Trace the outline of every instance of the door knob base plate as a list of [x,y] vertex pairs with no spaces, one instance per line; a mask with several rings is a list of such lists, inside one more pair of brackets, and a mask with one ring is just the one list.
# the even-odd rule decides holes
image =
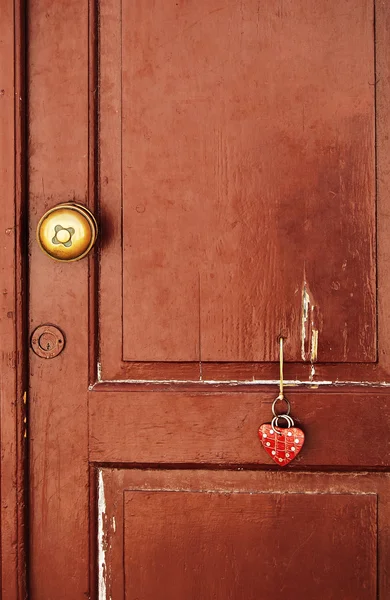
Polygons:
[[60,329],[52,325],[41,325],[35,329],[31,337],[31,347],[35,354],[42,358],[49,359],[54,358],[62,352],[65,346],[65,338]]

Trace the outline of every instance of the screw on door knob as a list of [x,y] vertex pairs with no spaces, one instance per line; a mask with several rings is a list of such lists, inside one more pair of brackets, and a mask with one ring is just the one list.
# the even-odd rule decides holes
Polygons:
[[79,260],[87,255],[92,248],[97,238],[98,229],[95,217],[86,207],[76,203],[71,202],[57,205],[45,213],[39,221],[37,229],[37,237],[38,243],[43,252],[56,260],[66,262],[71,262]]
[[71,227],[66,228],[61,225],[55,225],[55,235],[52,240],[52,243],[56,245],[58,244],[62,244],[66,247],[70,247],[72,244],[72,237],[76,231]]

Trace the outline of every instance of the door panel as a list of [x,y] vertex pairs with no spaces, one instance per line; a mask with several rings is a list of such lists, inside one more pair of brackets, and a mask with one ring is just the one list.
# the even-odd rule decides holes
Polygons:
[[[247,494],[243,493],[175,492],[158,491],[150,492],[126,490],[124,494],[124,560],[125,598],[138,593],[151,600],[162,591],[170,598],[179,600],[188,597],[210,599],[215,597],[257,599],[260,593],[263,597],[285,597],[286,591],[291,598],[311,597],[320,598],[326,585],[328,597],[376,599],[376,496],[304,495]],[[349,534],[349,522],[362,519],[363,529]],[[351,573],[350,564],[354,565],[355,572]],[[310,526],[302,527],[309,520]],[[275,569],[275,557],[279,561]]]
[[[388,134],[390,87],[390,7],[382,2],[373,0],[228,2],[225,6],[203,1],[70,1],[30,0],[28,15],[28,64],[29,84],[28,149],[30,254],[29,299],[30,334],[40,324],[53,323],[64,332],[65,351],[49,361],[30,353],[30,598],[117,598],[141,596],[161,600],[174,578],[170,596],[233,598],[249,598],[282,590],[275,564],[285,565],[287,595],[337,598],[388,598],[388,474],[358,472],[388,470],[390,315],[389,262],[390,143]],[[101,233],[98,249],[80,263],[57,263],[41,253],[35,241],[35,226],[45,210],[69,199],[85,204],[97,213]],[[271,418],[271,404],[277,393],[277,335],[286,335],[286,379],[293,415],[306,434],[306,443],[296,460],[281,473],[260,447],[256,429]],[[294,536],[296,548],[288,546],[284,531]]]
[[[259,424],[270,421],[271,405],[274,396],[271,390],[267,393],[229,392],[220,393],[188,392],[143,392],[91,393],[89,398],[90,412],[90,460],[102,463],[170,463],[250,465],[274,465],[272,459],[260,449],[257,434]],[[297,425],[305,429],[306,435],[304,448],[289,466],[291,470],[312,467],[388,468],[390,459],[389,420],[390,400],[387,394],[332,393],[303,392],[289,394]]]
[[[195,366],[177,364],[175,380],[184,377],[200,379],[200,362],[264,362],[276,359],[276,337],[284,331],[288,360],[341,363],[376,361],[375,172],[375,114],[373,1],[360,0],[357,7],[347,2],[306,3],[253,1],[226,4],[159,2],[153,4],[104,0],[100,4],[99,87],[101,211],[111,217],[110,236],[119,239],[102,253],[100,326],[102,331],[101,366],[103,379],[139,378],[138,362],[197,362]],[[119,375],[111,354],[112,314],[117,312],[117,359],[126,375]],[[159,379],[161,364],[149,370]]]
[[[301,475],[252,472],[240,473],[196,471],[190,472],[149,471],[145,473],[129,470],[103,469],[98,472],[99,506],[105,510],[99,514],[102,544],[99,556],[99,597],[126,598],[140,597],[150,600],[157,598],[205,598],[253,599],[273,597],[277,600],[306,598],[342,600],[375,600],[377,596],[377,544],[383,557],[389,543],[385,535],[377,535],[378,517],[377,508],[379,504],[381,526],[388,520],[387,507],[383,502],[388,485],[384,478],[369,475],[313,474],[309,476]],[[386,597],[386,583],[380,581],[381,597]],[[359,522],[359,527],[350,527],[353,522]]]

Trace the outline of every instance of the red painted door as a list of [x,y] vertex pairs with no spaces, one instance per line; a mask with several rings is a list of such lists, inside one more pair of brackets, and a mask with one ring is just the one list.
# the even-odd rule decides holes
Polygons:
[[[30,594],[33,599],[245,600],[290,598],[372,600],[390,598],[388,573],[389,539],[388,429],[390,410],[389,200],[390,10],[383,0],[227,0],[100,0],[96,2],[31,0],[28,5],[28,163],[30,243],[29,330],[50,322],[61,329],[67,342],[60,355],[47,361],[31,352],[29,407],[30,507]],[[34,233],[42,214],[57,203],[76,200],[96,213],[101,235],[93,254],[79,262],[58,263],[40,252]],[[295,419],[306,435],[305,446],[295,461],[281,471],[260,446],[258,425],[269,422],[278,379],[278,336],[285,336],[286,390]]]

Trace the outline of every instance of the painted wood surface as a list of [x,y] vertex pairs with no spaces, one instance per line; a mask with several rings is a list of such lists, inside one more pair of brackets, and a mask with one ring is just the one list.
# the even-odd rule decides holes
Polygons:
[[[216,597],[230,599],[243,598],[253,600],[264,597],[299,599],[303,597],[319,598],[326,588],[328,597],[375,600],[376,592],[376,495],[318,495],[261,493],[263,494],[193,492],[141,491],[124,491],[124,561],[125,595],[138,594],[149,600],[161,596],[161,589],[171,599],[194,598],[212,599]],[[351,531],[350,523],[358,519],[362,527]],[[351,563],[356,571],[351,574]]]
[[25,468],[26,432],[25,413],[26,391],[25,362],[27,329],[24,314],[22,296],[24,275],[25,239],[23,235],[25,222],[24,185],[22,158],[23,117],[25,109],[25,102],[22,60],[24,47],[21,6],[20,2],[4,0],[0,3],[0,174],[1,191],[0,268],[1,293],[0,298],[0,506],[0,596],[2,600],[23,600],[26,596],[26,565],[25,542],[26,496],[26,472]]
[[[194,360],[189,360],[188,347],[186,347],[186,362],[152,362],[144,360],[141,362],[135,358],[130,362],[124,358],[129,357],[129,349],[126,350],[126,343],[137,345],[136,339],[138,334],[130,336],[128,343],[127,336],[123,334],[122,312],[126,318],[126,311],[129,312],[128,321],[132,319],[136,322],[145,321],[145,328],[140,332],[140,345],[145,344],[147,339],[147,328],[150,326],[156,335],[165,335],[158,324],[159,314],[167,326],[168,316],[172,307],[169,300],[166,298],[166,304],[162,301],[159,303],[159,310],[155,311],[155,293],[159,289],[156,281],[156,285],[147,287],[142,302],[139,301],[133,303],[135,308],[127,311],[127,307],[133,306],[133,304],[126,301],[126,294],[137,294],[143,279],[155,275],[160,281],[165,268],[168,275],[167,259],[163,264],[157,260],[155,268],[151,267],[150,257],[154,252],[153,245],[142,242],[142,252],[132,252],[138,234],[140,236],[149,235],[145,233],[148,227],[142,224],[145,219],[148,219],[148,211],[142,212],[137,203],[137,195],[126,196],[122,185],[122,176],[126,167],[128,172],[126,177],[130,181],[138,176],[135,175],[131,166],[127,169],[126,164],[122,159],[124,155],[122,145],[126,143],[127,136],[122,131],[124,121],[130,118],[125,116],[126,99],[123,101],[121,67],[126,68],[126,61],[121,58],[127,56],[123,53],[123,33],[121,29],[123,22],[119,3],[114,0],[105,0],[100,5],[99,11],[99,92],[98,105],[99,105],[99,202],[103,222],[101,263],[100,265],[101,281],[102,284],[99,289],[100,322],[99,322],[99,368],[98,375],[103,380],[166,380],[167,379],[183,381],[190,380],[211,379],[212,380],[261,380],[273,379],[272,373],[274,368],[269,362],[254,362],[250,360],[250,350],[245,358],[240,358],[246,362],[209,362],[210,357],[197,353],[197,357],[191,349]],[[372,347],[373,353],[370,358],[369,353],[359,359],[345,354],[337,359],[336,354],[328,353],[328,359],[326,354],[321,352],[321,345],[323,340],[323,330],[317,344],[318,327],[315,302],[308,301],[312,289],[309,283],[305,293],[301,285],[300,291],[295,288],[293,295],[299,303],[295,306],[294,301],[289,300],[289,309],[283,308],[283,310],[293,310],[294,314],[289,321],[289,329],[286,342],[286,355],[288,360],[301,360],[293,363],[286,376],[297,381],[307,381],[310,377],[320,381],[349,381],[349,382],[368,381],[379,382],[387,379],[389,373],[388,357],[390,332],[388,331],[388,310],[386,307],[389,294],[387,293],[386,265],[388,260],[388,236],[386,235],[389,213],[388,200],[389,196],[386,191],[388,186],[388,151],[390,146],[385,124],[388,118],[388,79],[387,75],[389,60],[387,38],[388,37],[388,15],[387,16],[386,3],[376,2],[377,19],[375,24],[376,56],[373,55],[373,45],[370,50],[368,49],[370,38],[372,41],[374,37],[372,14],[373,5],[365,4],[363,13],[359,11],[354,15],[356,27],[363,23],[364,37],[367,40],[367,68],[371,68],[374,60],[376,66],[376,86],[361,82],[360,88],[358,83],[355,84],[359,87],[359,98],[366,97],[368,103],[364,106],[369,107],[369,98],[375,102],[378,109],[376,118],[377,173],[377,194],[375,198],[371,195],[370,208],[356,198],[351,202],[362,208],[364,213],[364,206],[370,211],[375,209],[379,218],[377,220],[378,227],[375,233],[372,219],[373,212],[368,220],[364,216],[363,219],[376,239],[378,248],[378,259],[375,279],[378,288],[377,308],[372,309],[371,300],[373,298],[369,287],[357,284],[361,300],[363,298],[364,312],[369,320],[372,318],[367,316],[374,309],[375,317],[367,331],[372,340],[376,339],[375,331],[378,324],[377,350]],[[359,220],[362,215],[347,210],[343,211],[343,219],[334,218],[332,211],[326,210],[321,213],[322,200],[315,203],[316,210],[313,209],[310,218],[315,220],[318,217],[318,227],[316,231],[325,236],[325,229],[329,237],[336,236],[337,239],[334,244],[327,237],[327,242],[316,246],[317,249],[313,255],[313,267],[321,288],[323,280],[321,279],[321,268],[327,269],[328,259],[325,260],[325,247],[339,248],[343,256],[345,254],[340,245],[344,243],[335,229],[335,223],[348,219],[348,227],[356,227],[356,219]],[[330,287],[327,294],[327,303],[338,302],[338,307],[346,305],[340,294],[345,293],[348,296],[348,307],[354,299],[358,302],[352,312],[355,316],[359,315],[358,320],[355,319],[356,324],[361,317],[365,319],[358,307],[360,302],[354,290],[356,281],[350,285],[346,281],[341,287],[344,292]],[[172,236],[179,236],[174,244],[179,243],[181,234],[176,225],[170,227],[168,217],[165,220],[157,219],[158,227],[155,225],[151,215],[151,232],[153,230],[153,236],[150,234],[151,240],[157,236],[156,227],[158,228],[161,224],[173,239]],[[144,76],[147,79],[149,76],[147,70],[134,73],[129,66],[129,73],[126,76],[129,79],[130,91],[134,91],[135,98],[132,97],[130,110],[135,110],[135,98],[138,98],[137,91],[132,82],[133,74],[137,81]],[[359,44],[351,42],[348,52],[344,47],[332,46],[332,52],[337,54],[338,51],[342,63],[352,59],[353,52]],[[122,230],[126,237],[127,231],[137,230],[132,235],[131,247],[128,249],[125,261],[122,252]],[[145,153],[155,148],[160,138],[153,136],[149,140],[147,136],[143,138]],[[357,251],[361,259],[364,253],[371,256],[370,261],[374,260],[375,252],[371,243],[364,243],[364,250]],[[171,319],[171,330],[180,331],[187,318]],[[263,316],[265,320],[268,313],[265,306],[264,294],[258,294],[256,298],[256,307],[263,306],[265,311]],[[122,272],[126,273],[128,268],[134,276],[128,286],[123,286]],[[335,119],[342,119],[342,115],[336,112],[323,113],[324,119],[330,119],[333,124]],[[304,231],[300,239],[304,245],[311,235],[318,235],[309,226],[308,231]],[[204,233],[204,227],[201,228],[198,237],[205,234],[211,245],[214,244],[215,227],[212,228],[212,235]],[[326,319],[326,326],[334,327],[339,317],[333,313]],[[327,9],[318,16],[326,22],[326,11],[330,11],[329,14],[334,16],[331,10],[339,10],[333,7],[332,3],[327,3]],[[252,328],[251,336],[267,336],[267,326],[262,334],[261,328]],[[192,269],[194,261],[191,264],[184,259],[183,252],[178,253],[174,261],[179,261],[178,255],[183,257],[186,272]],[[283,244],[288,240],[288,232],[284,231],[282,236],[279,236],[278,253]],[[330,169],[331,177],[334,177],[335,167],[334,168],[326,162],[328,160],[326,152],[317,157],[319,161],[321,156]],[[276,298],[282,297],[286,299],[288,295],[280,293],[275,285],[269,287]],[[134,274],[133,262],[146,261],[139,273]],[[192,340],[191,344],[193,349],[194,334],[187,328],[184,337],[187,340]],[[274,228],[272,226],[267,233],[264,230],[264,225],[262,221],[261,229],[263,237],[274,233]],[[244,282],[240,287],[241,291],[236,294],[251,294]],[[188,318],[195,319],[194,314],[198,313],[197,321],[199,326],[199,309],[189,311]],[[346,104],[345,107],[349,106],[350,97],[348,92],[341,94]],[[354,242],[359,244],[363,238],[350,231]],[[360,167],[366,173],[366,166],[370,164],[370,152],[367,154],[367,161]],[[306,256],[306,251],[303,246],[299,252],[291,253],[295,256]],[[242,321],[242,340],[247,338],[247,329]],[[158,74],[161,72],[160,66],[151,81],[158,85]],[[313,139],[310,136],[315,136],[315,130],[306,130],[307,140]],[[150,318],[144,320],[146,307],[149,306],[151,312]],[[281,185],[280,178],[274,177],[275,190]],[[199,298],[198,292],[195,291],[189,306],[193,306],[196,297]],[[366,329],[357,324],[356,331],[359,331],[359,335],[366,335],[362,333]],[[368,271],[363,267],[361,273],[365,275],[358,275],[356,270],[356,277],[365,277]],[[243,319],[246,319],[245,315],[249,313],[250,303],[246,303],[249,312],[240,311]],[[246,251],[243,248],[247,246],[240,244],[236,254]],[[198,127],[194,119],[188,121],[188,126]],[[295,270],[283,267],[289,274],[288,281]],[[279,326],[281,332],[287,334],[286,326],[282,324]],[[191,244],[195,253],[198,252],[198,244],[194,242]],[[333,352],[337,345],[340,345],[342,336],[337,339],[336,346],[332,346]],[[236,339],[237,330],[232,327],[231,334]],[[177,152],[175,141],[172,142],[172,152]],[[132,207],[127,219],[126,215],[129,212],[125,203],[129,202],[129,207]],[[122,223],[122,211],[127,225],[124,228]],[[129,152],[125,152],[126,157],[133,156],[129,145]],[[291,148],[291,160],[296,160],[295,154]],[[297,350],[299,345],[301,354],[299,355],[292,348],[293,345]],[[354,29],[349,26],[347,29],[352,37]],[[375,88],[375,97],[367,89]],[[167,214],[176,214],[172,206]],[[175,285],[180,286],[180,278],[175,279]],[[259,153],[266,152],[262,146],[259,147]],[[289,233],[292,236],[296,235],[291,227]],[[374,363],[376,352],[378,350],[378,360]],[[133,135],[141,135],[139,131],[130,133]],[[232,296],[232,291],[225,295],[225,298]],[[200,162],[202,174],[204,172],[203,163]],[[150,181],[149,176],[139,179]],[[365,15],[368,12],[371,16],[365,20]],[[183,44],[188,42],[187,38],[181,40]],[[148,85],[145,88],[145,93],[152,86]],[[276,359],[276,349],[271,358]],[[164,252],[171,251],[164,245]],[[361,347],[361,340],[354,346]],[[286,13],[286,19],[294,17]],[[140,107],[145,99],[141,96]],[[244,195],[246,187],[240,188]],[[201,24],[197,36],[201,35]],[[206,209],[202,204],[202,215]],[[245,281],[245,270],[243,270],[243,281]],[[180,88],[180,78],[177,76],[178,84]],[[257,205],[254,203],[252,207],[254,211]],[[362,362],[348,362],[349,361],[361,360]],[[180,209],[178,214],[186,213]],[[362,133],[361,127],[355,128]],[[291,106],[295,106],[291,97]],[[313,352],[310,352],[313,340]],[[206,26],[205,35],[209,31]],[[136,9],[134,15],[139,15]],[[181,60],[175,56],[175,61]],[[193,41],[189,32],[189,39]],[[269,210],[273,210],[271,203]],[[130,34],[129,41],[133,39]],[[335,76],[337,80],[338,69]],[[349,78],[353,73],[348,73]],[[159,27],[153,23],[153,27]],[[289,105],[286,103],[286,111]],[[294,202],[294,206],[300,206]],[[338,205],[332,205],[336,209]],[[261,205],[259,214],[263,214],[261,211]],[[284,258],[281,264],[285,264]],[[230,265],[234,270],[234,264]],[[193,290],[193,282],[190,286]],[[310,318],[306,318],[310,312]],[[319,316],[321,323],[323,318]],[[247,342],[239,342],[245,345]],[[369,113],[373,119],[372,112]],[[341,86],[341,93],[344,88]],[[361,104],[358,102],[355,107]],[[368,201],[366,194],[365,201]],[[290,121],[286,122],[290,126]],[[142,182],[138,184],[142,187]],[[113,336],[113,331],[117,333]],[[172,139],[175,140],[173,133]],[[324,93],[326,97],[326,88]],[[160,248],[160,254],[163,252]],[[320,259],[315,258],[318,255]],[[302,346],[302,340],[305,342]]]
[[[114,276],[113,265],[123,260],[123,359],[130,361],[266,361],[276,358],[274,339],[283,331],[287,335],[286,350],[289,361],[370,362],[376,359],[375,268],[374,85],[374,38],[372,1],[361,0],[358,10],[347,3],[284,3],[282,12],[277,1],[262,5],[257,2],[228,3],[223,9],[206,4],[157,3],[152,12],[146,3],[123,4],[108,0],[102,2],[101,35],[100,121],[115,134],[108,138],[102,131],[101,162],[102,208],[111,214],[117,204],[116,223],[122,214],[123,248],[112,246],[102,261],[109,261],[110,281]],[[120,302],[121,290],[109,297],[108,303]],[[103,322],[107,317],[105,295],[103,288]],[[113,192],[122,196],[113,202]]]
[[[52,322],[64,331],[67,346],[59,357],[46,361],[30,354],[30,593],[31,599],[114,598],[134,595],[157,560],[152,537],[141,533],[160,524],[171,536],[170,550],[180,543],[190,572],[199,567],[191,530],[205,547],[205,594],[213,587],[213,567],[221,557],[205,540],[209,521],[226,558],[242,577],[244,541],[249,542],[248,561],[256,561],[265,539],[273,562],[288,550],[270,537],[271,523],[279,519],[284,533],[300,534],[298,550],[283,561],[289,572],[305,561],[300,583],[308,586],[315,567],[314,542],[321,550],[316,559],[337,575],[326,590],[338,600],[346,600],[344,585],[363,598],[389,597],[388,564],[389,488],[387,472],[390,374],[389,209],[390,4],[376,1],[375,55],[373,1],[337,2],[241,2],[242,13],[233,0],[222,7],[204,2],[91,2],[30,0],[28,16],[28,157],[30,225],[29,328]],[[75,200],[96,209],[101,230],[100,246],[89,260],[60,265],[41,254],[35,242],[35,225],[46,209],[65,200]],[[285,371],[295,418],[307,437],[304,449],[282,475],[262,449],[256,432],[261,423],[270,421],[277,376],[277,334],[287,334]],[[154,569],[146,597],[159,600],[167,568],[185,590],[197,589],[198,581],[189,581],[167,550],[165,569]],[[264,510],[271,517],[264,524],[265,537],[247,525]],[[148,509],[143,490],[153,490],[154,509]],[[169,499],[174,528],[162,519]],[[140,557],[132,543],[131,527],[139,538]],[[220,510],[226,514],[230,529],[223,532]],[[308,514],[318,526],[312,538]],[[226,600],[226,582],[216,591]],[[338,568],[349,563],[343,581]],[[326,582],[322,571],[313,586]],[[339,565],[330,552],[342,552]],[[231,495],[238,506],[227,509]],[[340,531],[333,526],[345,517]]]
[[[90,458],[97,462],[166,464],[246,465],[269,466],[274,463],[264,452],[259,442],[257,430],[260,425],[272,421],[271,404],[276,394],[234,392],[204,393],[144,392],[91,393],[89,402],[90,410]],[[336,468],[388,468],[390,459],[389,422],[389,394],[347,393],[326,393],[314,392],[289,394],[295,423],[305,431],[305,445],[298,457],[289,465],[288,469],[329,467]]]
[[223,5],[205,0],[192,3],[158,2],[153,7],[141,1],[122,4],[122,58],[121,83],[122,105],[123,315],[123,354],[125,360],[218,361],[268,361],[276,358],[275,338],[285,330],[290,360],[299,361],[318,354],[322,362],[367,362],[375,360],[375,261],[374,62],[373,4],[371,0],[322,2],[288,0],[281,8],[279,0],[228,2]]
[[[98,475],[101,513],[100,518],[105,551],[99,555],[103,566],[99,580],[100,597],[116,599],[138,595],[148,600],[165,597],[169,593],[169,598],[228,598],[232,600],[266,598],[298,600],[303,597],[339,600],[387,598],[389,584],[384,573],[377,581],[377,547],[380,567],[386,566],[389,543],[385,530],[389,518],[388,477],[368,474],[354,475],[337,473],[285,474],[278,472],[167,471],[115,469],[100,469]],[[351,527],[352,522],[359,522],[359,527]]]
[[87,401],[86,392],[88,378],[88,262],[65,264],[56,263],[41,252],[36,243],[35,232],[38,221],[46,209],[57,203],[75,199],[85,204],[88,192],[88,56],[89,52],[88,3],[76,0],[54,3],[49,0],[31,0],[29,10],[29,46],[28,63],[29,85],[29,139],[30,259],[30,332],[43,323],[55,323],[65,334],[67,350],[55,359],[46,361],[31,352],[30,361],[31,395],[30,400],[30,593],[32,598],[50,600],[56,598],[84,598],[89,596],[89,494]]

